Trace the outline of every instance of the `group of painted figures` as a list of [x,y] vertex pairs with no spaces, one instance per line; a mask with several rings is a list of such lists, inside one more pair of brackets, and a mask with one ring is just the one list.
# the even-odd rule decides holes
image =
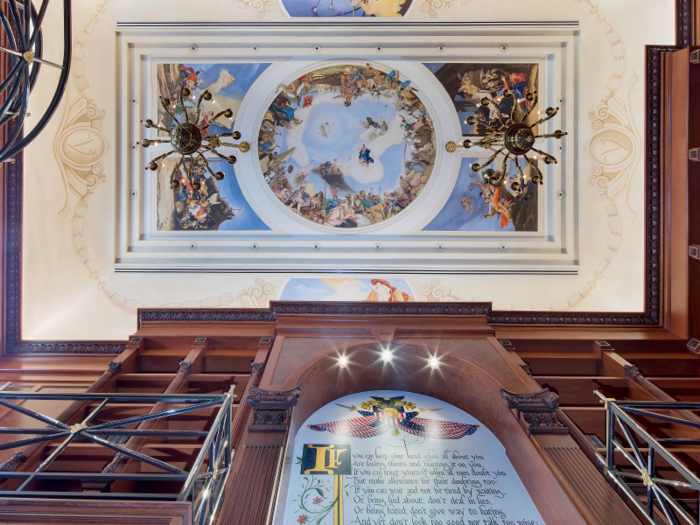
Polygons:
[[[399,71],[382,72],[368,64],[364,66],[336,66],[324,68],[302,76],[288,85],[279,86],[279,93],[266,113],[259,132],[258,153],[265,180],[279,199],[292,211],[314,222],[327,226],[349,228],[381,222],[401,212],[421,193],[431,173],[435,156],[434,125],[423,103],[416,94],[409,80],[402,80]],[[348,109],[359,97],[390,101],[400,116],[404,147],[403,172],[396,187],[383,191],[374,189],[355,191],[346,179],[337,158],[312,161],[298,169],[288,163],[294,149],[280,152],[276,140],[284,129],[290,130],[304,122],[296,114],[299,109],[311,106],[314,102],[314,94],[331,93]],[[366,169],[375,163],[371,150],[373,141],[387,133],[389,126],[385,121],[379,121],[367,116],[361,123],[365,131],[362,136],[367,139],[356,152],[356,162]],[[328,190],[315,192],[307,180],[312,172],[319,175]],[[317,133],[322,137],[328,137],[336,123],[323,122]]]
[[176,172],[175,177],[180,183],[178,187],[173,189],[174,204],[171,221],[172,230],[217,230],[224,221],[233,219],[234,211],[224,199],[220,197],[218,182],[212,177],[206,176],[206,168],[199,158],[196,158],[192,170],[192,182],[199,182],[199,188],[195,189],[181,169]]

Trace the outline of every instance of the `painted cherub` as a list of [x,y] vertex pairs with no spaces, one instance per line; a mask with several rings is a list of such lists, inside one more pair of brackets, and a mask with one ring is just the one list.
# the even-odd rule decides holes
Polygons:
[[469,216],[473,210],[473,208],[472,204],[473,200],[469,199],[465,196],[463,196],[461,202],[462,207],[466,209],[468,213]]

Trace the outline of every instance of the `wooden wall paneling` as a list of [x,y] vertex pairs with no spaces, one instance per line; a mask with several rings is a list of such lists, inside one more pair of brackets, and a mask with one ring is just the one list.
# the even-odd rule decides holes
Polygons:
[[[689,161],[686,155],[687,169],[687,191],[688,213],[687,219],[689,226],[687,243],[691,245],[700,245],[700,217],[700,162]],[[700,64],[688,65],[688,91],[690,95],[688,99],[688,148],[700,148],[700,101],[697,96],[700,91]],[[700,339],[700,260],[688,257],[688,318],[689,322],[688,331],[688,338]],[[698,50],[700,43],[696,42],[690,51]]]
[[107,523],[117,525],[190,525],[192,520],[191,504],[183,502],[133,501],[116,502],[102,501],[32,499],[19,498],[0,499],[0,518],[3,524],[43,525],[47,523],[91,525],[103,525]]
[[666,243],[668,248],[665,259],[668,270],[667,288],[668,292],[668,319],[670,331],[686,340],[688,335],[688,199],[687,193],[688,177],[688,149],[689,55],[688,48],[670,53],[665,53],[663,59],[665,66],[665,89],[663,94],[666,102],[665,122],[667,131],[665,138],[667,155],[664,160],[666,177],[668,221],[665,231],[667,238]]

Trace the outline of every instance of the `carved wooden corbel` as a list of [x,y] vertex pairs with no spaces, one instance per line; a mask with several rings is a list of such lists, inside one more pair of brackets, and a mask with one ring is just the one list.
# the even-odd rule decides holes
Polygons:
[[252,408],[253,412],[253,419],[252,424],[247,428],[251,432],[287,432],[289,425],[289,419],[292,409],[298,401],[300,391],[299,387],[286,391],[266,391],[251,387],[248,392],[247,401]]
[[519,394],[501,389],[501,395],[510,409],[515,410],[517,419],[526,430],[528,435],[537,434],[552,434],[565,435],[569,432],[567,427],[560,422],[555,412],[559,405],[558,396],[547,388],[537,393],[527,393]]

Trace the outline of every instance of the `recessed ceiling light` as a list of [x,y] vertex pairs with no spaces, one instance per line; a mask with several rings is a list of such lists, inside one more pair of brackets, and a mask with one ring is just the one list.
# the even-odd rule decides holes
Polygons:
[[439,365],[439,360],[435,357],[431,357],[429,360],[429,366],[434,369],[437,369]]
[[348,359],[347,357],[343,355],[338,359],[338,363],[340,367],[346,367],[348,363]]
[[381,357],[383,361],[388,363],[392,359],[393,355],[391,351],[387,350],[385,350],[381,353]]

